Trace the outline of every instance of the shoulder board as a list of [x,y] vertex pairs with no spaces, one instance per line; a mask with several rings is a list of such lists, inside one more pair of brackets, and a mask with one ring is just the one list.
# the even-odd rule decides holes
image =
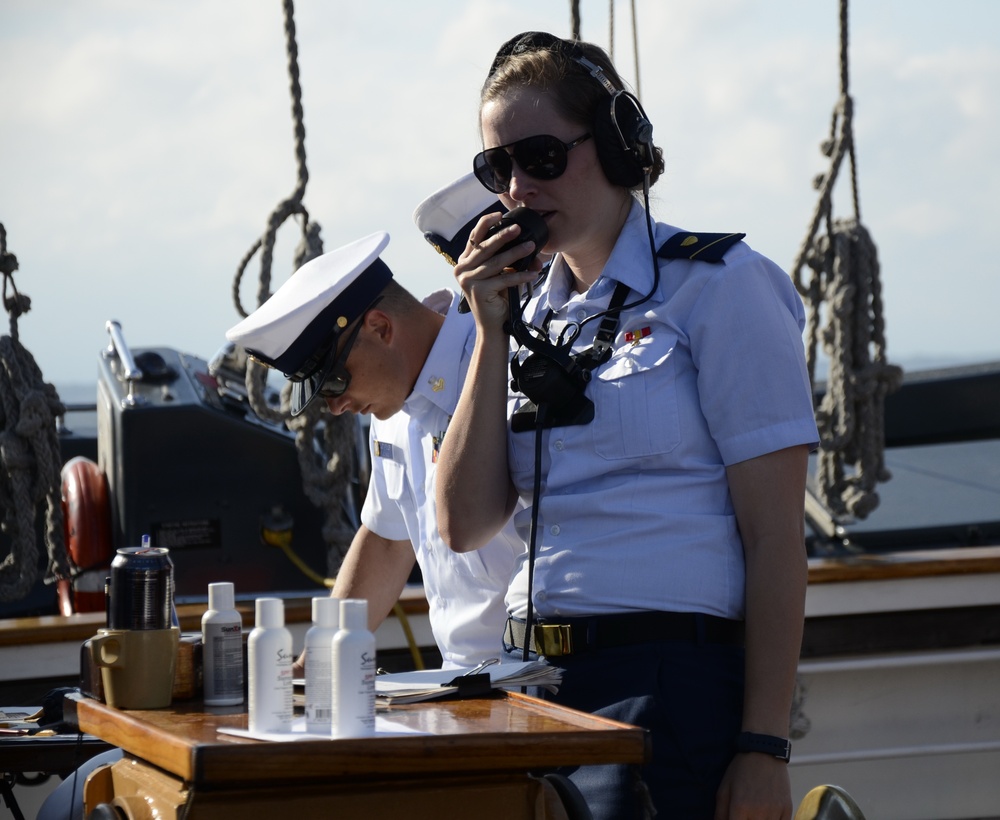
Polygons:
[[659,257],[667,259],[684,259],[714,263],[720,262],[727,251],[735,244],[745,237],[746,233],[700,233],[678,232],[667,240],[660,248],[657,253]]

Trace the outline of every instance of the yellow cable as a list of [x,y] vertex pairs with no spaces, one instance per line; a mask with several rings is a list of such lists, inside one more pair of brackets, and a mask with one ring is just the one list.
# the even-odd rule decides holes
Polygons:
[[335,579],[325,578],[314,571],[300,559],[292,549],[290,545],[280,544],[278,546],[295,566],[305,575],[311,580],[329,589],[333,589]]

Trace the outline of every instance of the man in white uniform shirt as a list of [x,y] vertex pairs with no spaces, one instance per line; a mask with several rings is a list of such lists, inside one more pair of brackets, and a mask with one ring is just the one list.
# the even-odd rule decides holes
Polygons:
[[[314,259],[298,270],[264,305],[228,332],[226,337],[247,349],[254,357],[283,372],[293,381],[292,412],[298,413],[319,395],[334,414],[349,412],[371,414],[372,475],[361,517],[362,523],[345,558],[332,593],[335,598],[367,598],[372,630],[389,614],[415,564],[419,565],[429,606],[431,627],[445,667],[474,665],[490,657],[500,657],[506,613],[504,598],[517,559],[525,548],[510,522],[485,549],[464,556],[451,551],[438,536],[434,488],[437,454],[461,391],[475,338],[472,315],[458,312],[458,295],[442,290],[419,302],[392,279],[392,274],[379,257],[390,238],[381,232]],[[447,257],[450,241],[464,248],[469,229],[484,212],[503,209],[495,196],[486,196],[471,174],[435,194],[419,206],[414,218],[429,240]]]
[[[517,558],[526,549],[510,522],[488,547],[467,556],[454,553],[441,541],[436,524],[434,483],[437,451],[460,394],[473,344],[474,324],[471,315],[457,312],[457,297],[450,291],[439,291],[419,303],[391,281],[391,274],[378,258],[389,237],[383,233],[314,259],[294,274],[265,305],[226,334],[230,339],[251,350],[258,359],[302,378],[292,400],[297,414],[316,396],[330,391],[323,384],[351,372],[341,396],[324,397],[333,412],[370,412],[373,470],[360,525],[331,593],[335,597],[368,599],[370,628],[375,629],[390,612],[417,561],[420,566],[429,605],[432,630],[445,667],[475,665],[490,657],[503,657],[502,636],[507,616],[504,598]],[[506,209],[469,174],[426,199],[413,214],[418,227],[452,266],[467,242],[469,232],[484,213]],[[82,818],[82,788],[87,776],[95,767],[121,759],[120,749],[93,758],[48,798],[39,818]],[[386,348],[358,349],[358,341],[374,330],[381,340],[388,329],[395,343]],[[367,325],[352,339],[352,330],[363,322]],[[387,358],[400,366],[386,370]],[[314,371],[301,375],[311,361]]]

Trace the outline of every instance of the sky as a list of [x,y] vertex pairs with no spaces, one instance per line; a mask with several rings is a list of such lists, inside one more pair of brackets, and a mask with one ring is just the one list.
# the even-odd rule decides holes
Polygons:
[[[225,330],[240,320],[232,295],[236,270],[277,206],[296,189],[296,171],[282,4],[274,0],[0,0],[0,219],[19,264],[14,283],[33,303],[19,322],[20,336],[47,380],[57,385],[93,382],[109,319],[119,320],[130,348],[167,346],[208,360],[225,343]],[[1000,221],[1000,4],[992,0],[856,0],[850,8],[850,72],[861,218],[879,250],[889,360],[909,368],[1000,359],[1000,279],[993,251]],[[415,229],[411,213],[423,198],[469,170],[479,146],[477,94],[496,50],[509,36],[528,29],[571,35],[568,0],[297,0],[295,18],[309,178],[303,201],[329,251],[378,230],[392,235],[383,257],[401,283],[418,295],[455,284],[450,269]],[[838,3],[833,0],[638,0],[638,89],[666,158],[666,173],[652,191],[656,217],[690,231],[746,231],[748,243],[790,270],[817,206],[812,180],[830,165],[820,151],[840,92]],[[617,0],[612,28],[607,0],[581,0],[582,37],[611,50],[625,80],[637,86],[630,3]],[[271,272],[273,289],[290,276],[301,229],[291,220],[280,229]],[[252,311],[260,272],[259,254],[247,265],[240,302]],[[854,217],[844,164],[836,191],[834,216]]]

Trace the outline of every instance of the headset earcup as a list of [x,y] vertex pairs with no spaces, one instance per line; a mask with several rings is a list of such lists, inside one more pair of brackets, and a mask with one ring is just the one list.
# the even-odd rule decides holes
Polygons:
[[648,121],[638,104],[629,93],[617,93],[607,105],[600,105],[596,114],[593,129],[598,156],[605,174],[612,184],[632,188],[640,184],[644,177],[644,158],[649,148],[644,144],[640,144],[639,135],[643,126],[651,130]]

